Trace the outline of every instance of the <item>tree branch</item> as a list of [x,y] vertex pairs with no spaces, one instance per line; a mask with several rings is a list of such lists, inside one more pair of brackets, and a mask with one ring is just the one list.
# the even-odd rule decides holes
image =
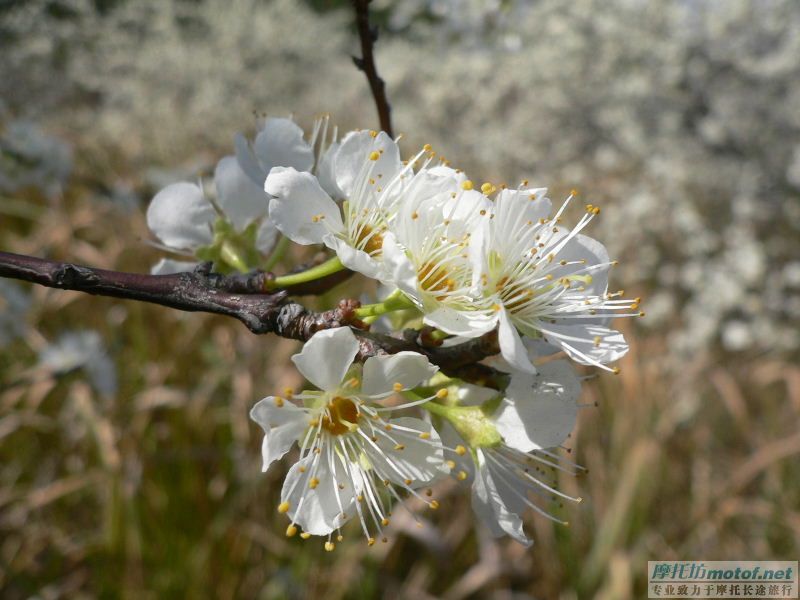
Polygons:
[[[317,293],[311,289],[316,282],[265,293],[265,283],[273,277],[271,273],[257,272],[244,275],[223,275],[211,272],[211,263],[202,263],[192,272],[163,275],[138,274],[98,269],[0,251],[0,277],[14,278],[48,287],[153,303],[184,311],[215,313],[236,318],[256,334],[273,333],[282,337],[304,341],[320,330],[345,326],[352,327],[360,342],[359,360],[365,360],[371,356],[408,351],[420,352],[449,375],[492,387],[499,387],[503,381],[502,374],[476,362],[499,352],[497,337],[494,332],[458,345],[445,348],[428,345],[415,330],[406,330],[401,338],[367,331],[354,314],[360,302],[345,298],[333,309],[321,312],[310,311],[298,303],[288,300],[289,293]],[[327,285],[316,286],[323,292],[346,276],[337,273]]]
[[353,0],[356,16],[356,23],[361,45],[362,57],[352,57],[357,68],[365,73],[376,105],[381,129],[387,133],[390,137],[394,137],[391,121],[391,109],[386,94],[384,81],[378,74],[374,59],[373,47],[378,35],[378,30],[370,25],[369,18],[369,5],[372,0]]

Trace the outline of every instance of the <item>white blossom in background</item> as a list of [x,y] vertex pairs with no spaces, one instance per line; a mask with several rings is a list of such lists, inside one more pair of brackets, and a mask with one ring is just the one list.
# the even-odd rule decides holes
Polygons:
[[[72,149],[65,141],[46,133],[36,124],[28,120],[16,119],[3,124],[0,120],[0,193],[13,193],[29,187],[41,189],[45,194],[52,196],[60,191],[72,172],[73,166]],[[0,104],[0,116],[2,116],[2,104]]]
[[[537,375],[518,372],[512,378],[500,401],[490,413],[484,426],[486,433],[470,442],[469,435],[458,435],[459,417],[453,418],[442,430],[442,440],[455,451],[448,453],[451,468],[458,480],[471,482],[473,508],[476,514],[490,529],[496,537],[508,535],[526,546],[532,543],[523,530],[522,515],[529,510],[556,522],[564,523],[550,513],[548,507],[555,498],[580,502],[580,498],[572,497],[558,490],[551,470],[575,474],[583,469],[561,457],[557,452],[574,427],[579,407],[577,401],[581,389],[580,382],[567,361],[553,361],[539,366]],[[468,412],[485,404],[495,391],[469,386],[463,388],[461,403]],[[466,412],[464,418],[467,423],[474,422],[474,418]]]
[[[147,210],[147,223],[154,235],[171,251],[203,259],[213,258],[203,256],[203,251],[212,248],[220,233],[219,219],[244,238],[239,244],[239,252],[250,253],[251,261],[259,260],[252,255],[252,249],[266,255],[276,243],[277,230],[268,216],[269,198],[263,189],[266,173],[275,166],[291,167],[303,171],[313,170],[315,163],[314,145],[322,122],[327,130],[327,118],[317,122],[310,142],[305,140],[302,129],[289,118],[268,118],[261,124],[252,147],[241,134],[236,137],[236,155],[226,156],[217,163],[214,175],[215,199],[211,200],[200,185],[186,182],[171,184],[160,191],[152,200]],[[198,263],[163,259],[153,267],[153,273],[165,273],[191,270]],[[257,264],[248,264],[251,269]]]
[[31,302],[29,295],[23,291],[22,287],[13,282],[6,279],[0,279],[0,347],[7,345],[15,339],[23,335],[26,327],[26,314]]
[[109,355],[99,333],[95,331],[86,330],[65,332],[55,341],[44,347],[39,353],[39,366],[58,375],[63,375],[77,370],[84,370],[94,388],[100,393],[111,396],[117,392],[117,374],[114,362]]
[[285,478],[278,510],[291,518],[286,534],[293,537],[301,527],[303,538],[312,535],[328,536],[325,549],[333,550],[332,534],[350,520],[357,519],[369,544],[373,544],[388,524],[393,500],[400,500],[400,492],[416,496],[435,509],[437,502],[419,494],[417,488],[430,483],[447,471],[439,435],[428,422],[412,417],[389,417],[392,411],[419,403],[388,404],[391,397],[422,384],[437,371],[422,355],[410,352],[368,358],[362,366],[353,362],[360,346],[349,327],[317,332],[292,359],[300,372],[320,390],[266,397],[254,406],[250,415],[263,429],[265,434],[262,449],[264,470],[287,453],[294,444],[300,447],[300,456]]

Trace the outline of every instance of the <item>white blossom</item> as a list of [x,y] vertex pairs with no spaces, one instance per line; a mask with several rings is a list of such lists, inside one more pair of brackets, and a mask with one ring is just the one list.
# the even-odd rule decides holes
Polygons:
[[[509,535],[521,543],[529,546],[531,542],[523,530],[522,515],[529,509],[556,522],[563,522],[551,514],[546,504],[558,498],[579,502],[580,498],[570,496],[560,491],[550,473],[554,470],[573,474],[582,468],[554,452],[573,430],[578,410],[577,399],[580,393],[580,382],[567,361],[554,361],[541,365],[537,374],[516,373],[489,420],[501,438],[490,443],[470,443],[468,436],[458,437],[458,420],[442,429],[442,436],[447,445],[455,448],[450,464],[459,480],[472,480],[472,505],[476,514],[490,529],[495,536]],[[486,391],[472,386],[471,394],[486,398]],[[462,398],[463,403],[470,404],[469,398]]]
[[265,471],[297,442],[300,448],[300,457],[290,470],[283,485],[279,512],[287,513],[291,521],[286,535],[295,535],[299,525],[304,535],[328,535],[327,549],[333,549],[331,534],[353,518],[357,518],[368,541],[371,545],[389,523],[391,499],[400,499],[400,491],[419,497],[429,505],[436,507],[436,501],[419,495],[415,488],[428,484],[447,471],[440,438],[429,422],[410,417],[383,418],[390,411],[420,403],[413,402],[392,406],[385,403],[391,396],[413,388],[430,378],[437,370],[421,355],[411,352],[369,358],[363,366],[352,363],[358,351],[358,342],[349,328],[340,328],[317,332],[292,359],[299,371],[321,391],[306,391],[286,397],[269,396],[254,406],[250,416],[264,428],[263,467]]
[[[241,134],[236,137],[236,156],[226,156],[218,162],[214,174],[215,200],[209,199],[200,185],[186,182],[174,183],[161,190],[153,199],[147,211],[147,223],[153,233],[170,251],[198,258],[197,254],[214,244],[219,220],[231,227],[235,233],[253,238],[245,240],[244,247],[250,242],[258,252],[265,254],[274,246],[277,234],[275,227],[268,217],[269,198],[262,188],[266,174],[274,166],[294,167],[304,171],[312,169],[315,163],[313,143],[323,121],[327,130],[327,118],[316,124],[311,142],[305,142],[302,130],[289,118],[267,118],[262,125],[252,147]],[[154,274],[191,270],[196,263],[163,259],[153,267]]]

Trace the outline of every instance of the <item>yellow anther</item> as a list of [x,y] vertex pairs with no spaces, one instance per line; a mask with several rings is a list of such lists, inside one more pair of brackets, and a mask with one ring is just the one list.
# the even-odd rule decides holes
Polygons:
[[302,532],[301,534],[300,532],[300,537],[305,540],[310,538],[311,536],[311,534],[307,532]]
[[457,477],[458,480],[461,481],[465,480],[467,477],[468,476],[466,472],[462,470],[458,472]]
[[554,277],[553,274],[547,274],[546,276],[545,274],[545,279],[549,280],[553,280]]
[[364,498],[363,495],[359,494],[357,497],[357,501],[359,502],[363,502]]
[[464,456],[467,452],[466,448],[462,445],[458,445],[455,449],[456,454],[460,456]]
[[621,371],[619,367],[613,367],[612,370],[612,372],[616,375],[620,373]]
[[412,484],[413,480],[409,479],[405,479],[404,482],[407,486],[410,486]]
[[417,211],[413,211],[411,215],[412,220],[415,220],[419,218],[419,213],[418,215]]
[[380,153],[376,151],[372,151],[369,156],[369,159],[372,161],[377,161],[380,157]]
[[492,183],[488,182],[484,182],[481,186],[481,192],[487,195],[491,194],[492,193],[496,190],[496,188]]
[[595,347],[598,347],[600,344],[602,340],[603,339],[599,336],[595,336],[593,340],[593,343]]
[[337,541],[339,542],[343,541],[343,537],[341,534],[337,536]]
[[427,152],[429,152],[433,149],[432,148],[431,144],[426,144],[423,146],[423,150]]
[[473,189],[474,185],[472,181],[470,180],[465,180],[461,185],[462,189],[468,191]]
[[302,465],[301,464],[298,469],[300,473],[305,473],[306,471],[306,467]]
[[601,211],[600,207],[594,207],[591,212],[592,212],[593,215],[598,215]]
[[646,313],[644,311],[640,311],[642,312],[639,312],[638,316],[640,317],[644,317]]
[[390,522],[389,519],[384,517],[381,521],[382,526],[388,526]]
[[378,132],[374,130],[370,130],[369,134],[372,138],[376,138],[378,134]]
[[492,305],[492,309],[497,312],[499,312],[502,308],[500,304],[495,303]]
[[422,432],[419,434],[419,438],[427,440],[428,438],[429,440],[431,436],[429,432]]
[[318,426],[319,424],[319,420],[316,418],[309,420],[309,426],[313,428]]
[[314,489],[318,486],[320,482],[318,478],[314,477],[312,477],[309,482],[309,488]]
[[431,500],[430,504],[429,502],[429,507],[433,510],[435,510],[439,508],[439,502],[436,500]]
[[578,190],[573,188],[570,192],[570,195],[575,196],[577,196],[579,194]]
[[392,429],[392,425],[390,424],[386,424],[384,428],[387,431],[391,431]]
[[447,460],[445,464],[447,465],[450,470],[455,469],[456,465],[455,461],[451,460]]
[[403,387],[403,385],[399,382],[395,382],[393,385],[393,389],[395,392],[399,392],[402,391]]
[[367,539],[368,546],[372,546],[374,545],[376,541],[374,538],[371,537]]
[[448,390],[443,388],[436,392],[436,398],[441,399],[445,399],[448,395]]
[[328,552],[332,552],[335,548],[335,544],[331,541],[327,541],[324,545],[324,549]]
[[354,388],[358,386],[359,382],[358,378],[354,377],[353,377],[348,380],[347,385],[350,387]]
[[479,211],[481,216],[485,216],[487,213],[488,212],[484,209],[482,209]]
[[402,444],[397,444],[396,446],[395,444],[394,450],[399,451],[401,451],[405,449],[405,446]]
[[293,397],[294,393],[293,389],[288,387],[287,387],[285,388],[284,389],[284,394],[287,398],[291,399]]
[[297,527],[293,525],[289,525],[286,530],[286,537],[292,537],[296,535],[298,531]]
[[290,508],[290,506],[289,502],[285,501],[279,504],[277,509],[279,513],[283,514],[288,512]]
[[282,407],[284,404],[284,400],[281,396],[276,396],[274,399],[274,403],[276,407]]

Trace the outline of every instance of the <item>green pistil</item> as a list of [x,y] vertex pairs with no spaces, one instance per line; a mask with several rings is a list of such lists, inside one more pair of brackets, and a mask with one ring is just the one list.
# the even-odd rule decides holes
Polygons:
[[421,405],[424,409],[448,421],[465,441],[473,448],[488,447],[494,447],[502,444],[503,440],[494,423],[488,418],[483,406],[448,406],[432,401]]

